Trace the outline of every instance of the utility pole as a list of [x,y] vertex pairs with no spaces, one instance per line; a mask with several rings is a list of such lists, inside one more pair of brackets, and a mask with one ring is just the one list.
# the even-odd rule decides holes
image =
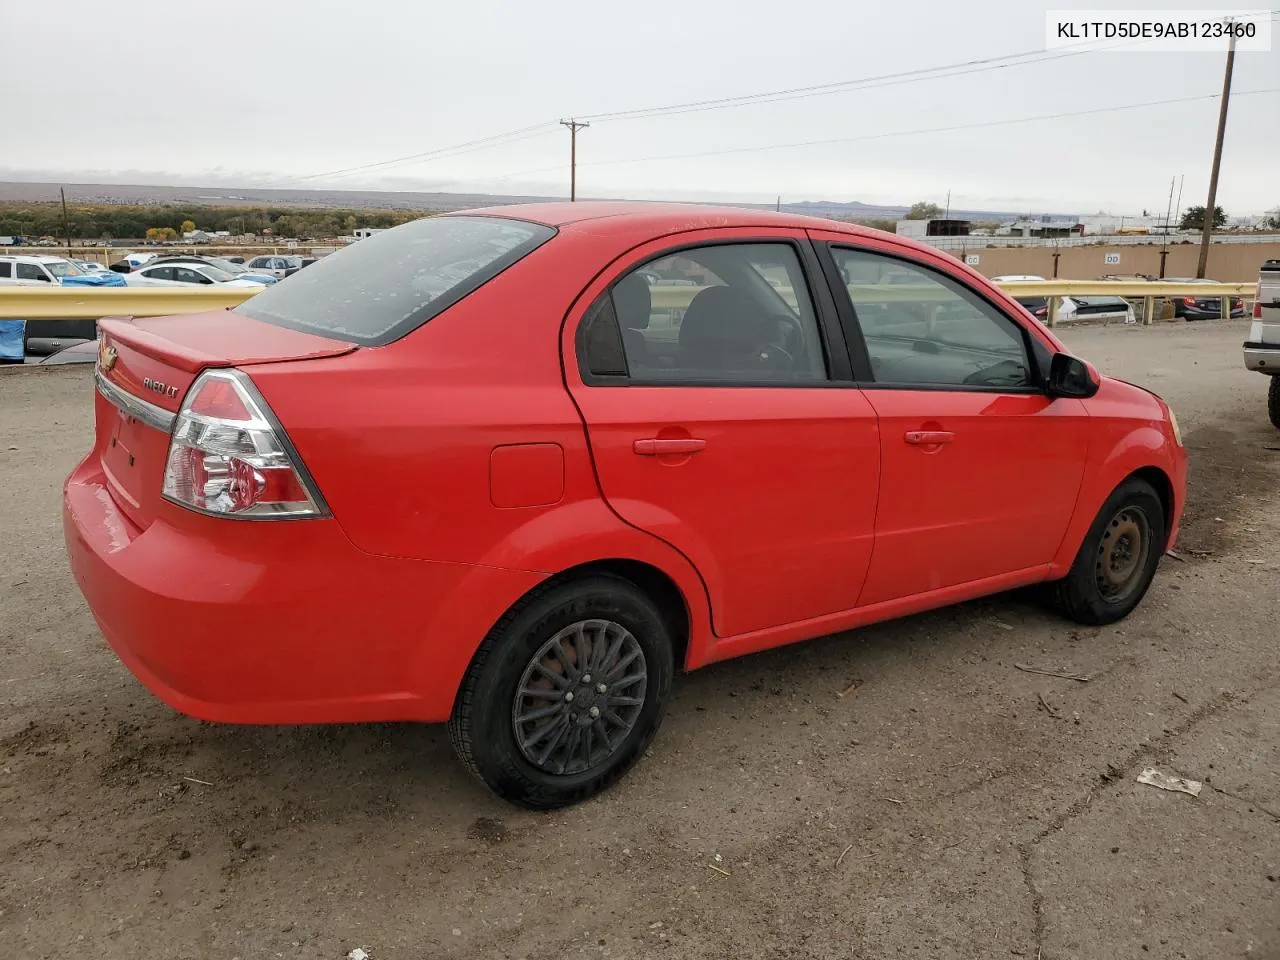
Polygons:
[[561,124],[569,129],[571,136],[570,167],[571,176],[570,181],[571,192],[570,201],[576,201],[576,135],[579,129],[587,128],[591,125],[586,122],[579,122],[573,119],[559,121]]
[[1171,182],[1169,196],[1166,211],[1166,218],[1164,230],[1164,240],[1160,253],[1159,279],[1164,279],[1165,277],[1168,252],[1170,221],[1172,214],[1172,209],[1174,190],[1176,183],[1176,178],[1171,178]]
[[[1203,220],[1201,243],[1196,278],[1205,278],[1212,232],[1214,225],[1216,206],[1216,196],[1229,102],[1236,42],[1236,32],[1232,31],[1229,40],[1215,145],[1207,200]],[[1228,24],[1234,23],[1228,18]]]
[[951,191],[948,189],[946,201],[946,206],[944,214],[944,219],[950,219],[949,214],[951,199]]
[[63,218],[64,236],[66,240],[68,255],[69,258],[71,254],[71,237],[64,188],[60,187],[60,194]]

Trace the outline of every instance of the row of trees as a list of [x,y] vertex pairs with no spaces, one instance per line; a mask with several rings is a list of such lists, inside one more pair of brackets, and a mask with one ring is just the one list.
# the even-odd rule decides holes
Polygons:
[[[266,207],[200,206],[77,204],[68,206],[69,229],[74,240],[94,240],[120,238],[138,238],[159,239],[158,232],[171,231],[175,237],[195,229],[211,232],[226,230],[236,235],[248,233],[281,237],[333,237],[364,227],[390,227],[423,216],[418,212],[384,209],[310,209]],[[27,237],[64,237],[62,207],[57,203],[0,203],[0,235],[15,235]]]

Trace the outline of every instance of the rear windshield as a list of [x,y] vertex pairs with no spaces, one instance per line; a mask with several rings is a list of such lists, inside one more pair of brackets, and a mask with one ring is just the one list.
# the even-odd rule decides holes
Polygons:
[[237,306],[235,312],[262,321],[365,345],[382,345],[405,335],[487,282],[553,236],[553,228],[529,222],[495,217],[441,216],[420,219],[358,241],[322,259]]

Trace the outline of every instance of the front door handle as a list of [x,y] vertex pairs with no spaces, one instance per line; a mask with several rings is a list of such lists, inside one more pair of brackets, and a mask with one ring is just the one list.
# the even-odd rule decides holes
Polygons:
[[954,440],[955,434],[950,431],[933,431],[919,430],[905,432],[904,439],[906,443],[914,445],[936,445],[949,443]]
[[635,454],[645,456],[676,455],[687,455],[699,452],[706,448],[706,440],[695,438],[671,439],[646,438],[635,440],[633,446]]

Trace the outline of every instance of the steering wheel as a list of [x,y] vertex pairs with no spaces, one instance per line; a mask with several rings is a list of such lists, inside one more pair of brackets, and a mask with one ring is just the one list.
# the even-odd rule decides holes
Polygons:
[[762,321],[765,326],[763,338],[769,352],[779,355],[788,365],[777,369],[789,369],[794,367],[796,357],[805,347],[802,327],[795,317],[785,313],[771,313]]
[[969,385],[994,386],[1021,386],[1026,383],[1027,371],[1023,364],[1013,360],[1003,360],[974,372],[964,378],[963,383]]

